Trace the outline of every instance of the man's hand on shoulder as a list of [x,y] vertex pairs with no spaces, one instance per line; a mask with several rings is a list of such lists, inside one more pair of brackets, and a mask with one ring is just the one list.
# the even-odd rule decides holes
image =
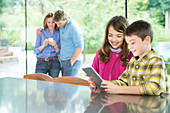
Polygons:
[[36,35],[41,35],[42,34],[41,31],[43,28],[38,28],[36,31]]

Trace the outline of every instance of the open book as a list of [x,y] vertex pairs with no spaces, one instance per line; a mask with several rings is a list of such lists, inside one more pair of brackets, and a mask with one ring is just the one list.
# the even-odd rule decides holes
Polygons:
[[88,81],[78,77],[69,76],[59,77],[53,78],[50,76],[46,74],[36,73],[32,74],[28,74],[23,76],[24,79],[29,79],[38,80],[47,81],[61,83],[73,84],[78,85],[89,86],[89,82]]

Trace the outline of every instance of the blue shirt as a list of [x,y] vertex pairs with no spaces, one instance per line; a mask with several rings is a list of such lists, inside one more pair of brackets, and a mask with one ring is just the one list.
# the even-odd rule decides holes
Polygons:
[[[83,40],[83,34],[81,30],[75,21],[71,20],[70,16],[69,18],[68,16],[68,21],[65,26],[66,27],[60,28],[59,29],[60,33],[61,47],[60,56],[61,60],[67,60],[71,59],[74,54],[76,49],[79,48],[79,49],[83,49],[84,45]],[[81,60],[82,58],[81,53],[78,58],[77,59],[77,60]]]
[[49,38],[53,38],[53,40],[55,40],[59,48],[61,48],[60,39],[59,31],[55,30],[54,30],[52,34],[51,33],[49,29],[47,28],[45,29],[44,29],[40,32],[42,32],[42,34],[37,36],[35,45],[34,50],[35,53],[37,58],[41,58],[54,57],[59,55],[60,53],[60,51],[58,52],[55,51],[54,47],[49,44],[40,52],[39,49],[39,47],[43,45],[44,40]]

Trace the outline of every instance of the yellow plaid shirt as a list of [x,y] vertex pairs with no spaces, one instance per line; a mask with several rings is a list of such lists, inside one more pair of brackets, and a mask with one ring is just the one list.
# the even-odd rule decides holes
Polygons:
[[168,91],[168,81],[166,69],[164,61],[160,56],[156,55],[154,50],[152,48],[151,52],[146,55],[142,58],[137,59],[136,57],[132,57],[132,59],[130,60],[128,65],[126,69],[119,78],[118,80],[113,80],[114,84],[121,86],[139,86],[140,91],[142,95],[159,95],[163,93],[167,93]]

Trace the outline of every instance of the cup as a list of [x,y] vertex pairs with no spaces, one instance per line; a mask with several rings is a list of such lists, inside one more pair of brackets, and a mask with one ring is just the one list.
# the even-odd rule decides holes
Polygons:
[[49,38],[49,42],[53,42],[53,38]]

